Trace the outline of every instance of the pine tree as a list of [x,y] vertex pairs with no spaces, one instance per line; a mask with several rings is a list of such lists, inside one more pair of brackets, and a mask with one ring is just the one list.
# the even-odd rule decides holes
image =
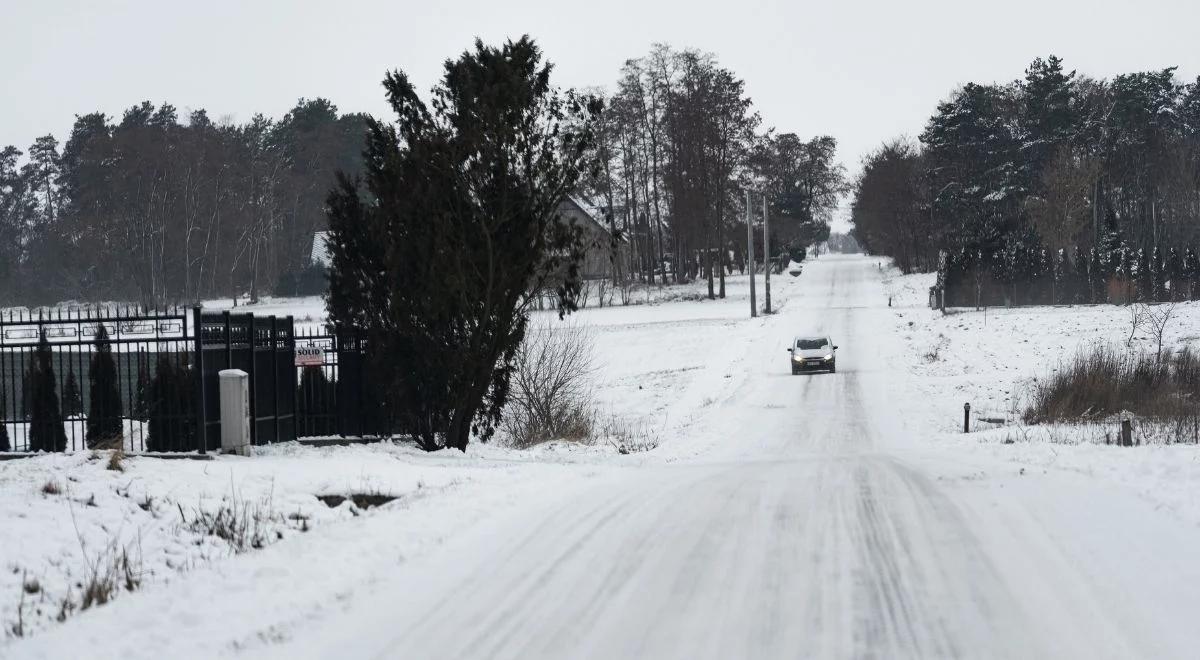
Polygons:
[[192,380],[188,369],[165,354],[159,354],[153,379],[148,388],[147,450],[160,452],[175,451],[188,451],[195,448],[195,430],[192,415]]
[[1163,268],[1163,279],[1168,291],[1168,299],[1172,301],[1179,301],[1184,299],[1185,293],[1183,283],[1183,262],[1177,249],[1173,247],[1169,249]]
[[86,439],[88,447],[96,447],[120,441],[123,435],[123,405],[119,389],[117,368],[112,354],[112,345],[103,323],[97,325],[89,375],[89,405],[87,422]]
[[56,378],[52,364],[53,352],[43,329],[34,357],[34,364],[32,374],[32,399],[31,420],[29,424],[29,451],[63,452],[66,448],[66,435],[57,392]]
[[457,60],[448,62],[430,108],[403,73],[390,73],[384,82],[397,124],[369,120],[364,191],[345,175],[328,198],[332,261],[328,303],[331,321],[343,327],[361,329],[380,359],[373,364],[389,405],[423,449],[465,448],[474,430],[484,441],[492,435],[508,395],[512,360],[525,334],[534,292],[550,285],[558,294],[560,314],[575,310],[582,283],[579,266],[584,254],[582,228],[561,221],[556,208],[586,172],[595,171],[593,126],[602,104],[595,98],[559,93],[550,83],[550,68],[531,39],[525,37],[496,49],[477,44]]
[[1150,300],[1157,302],[1163,301],[1164,297],[1163,258],[1160,249],[1157,245],[1149,253],[1148,272],[1150,283]]
[[69,371],[64,383],[62,399],[63,411],[64,416],[69,419],[79,417],[83,411],[82,399],[78,384],[73,367],[69,367]]
[[1200,295],[1200,258],[1194,248],[1189,246],[1186,251],[1184,258],[1183,271],[1183,278],[1186,282],[1185,291],[1186,298],[1189,300],[1196,300]]
[[134,404],[133,418],[140,421],[147,421],[149,417],[149,404],[148,400],[151,378],[148,366],[143,362],[144,356],[139,353],[138,358],[138,371]]

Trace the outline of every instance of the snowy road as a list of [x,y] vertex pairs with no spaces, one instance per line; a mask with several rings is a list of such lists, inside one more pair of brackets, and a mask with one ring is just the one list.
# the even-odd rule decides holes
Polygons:
[[[972,464],[971,458],[923,453],[906,421],[910,407],[924,405],[907,391],[905,374],[893,372],[888,354],[901,346],[889,333],[889,313],[873,260],[851,259],[812,263],[782,312],[763,323],[761,334],[734,363],[746,376],[733,395],[710,406],[688,426],[712,442],[699,457],[667,466],[631,469],[570,494],[545,492],[545,501],[456,538],[434,557],[404,566],[371,602],[360,602],[276,650],[281,657],[536,658],[930,657],[1194,657],[1200,650],[1190,615],[1200,610],[1200,576],[1190,555],[1200,547],[1200,536],[1134,501],[1103,492],[1082,477],[1020,475],[1013,467]],[[790,376],[784,350],[791,334],[826,330],[841,347],[838,374]]]
[[[390,535],[460,516],[463,502],[439,497],[320,534],[186,576],[176,584],[130,596],[12,648],[15,657],[59,657],[86,647],[98,657],[459,658],[1138,658],[1188,658],[1200,655],[1200,635],[1193,621],[1200,608],[1200,531],[1088,475],[1029,469],[970,450],[932,444],[922,437],[942,402],[924,401],[898,356],[904,345],[873,259],[821,258],[796,279],[776,280],[780,314],[730,325],[729,340],[712,351],[684,389],[662,446],[643,461],[544,469],[506,495],[481,485],[456,494],[488,514],[427,551],[396,560]],[[838,374],[790,375],[785,348],[793,335],[826,332],[840,345]],[[684,319],[665,350],[692,352]]]

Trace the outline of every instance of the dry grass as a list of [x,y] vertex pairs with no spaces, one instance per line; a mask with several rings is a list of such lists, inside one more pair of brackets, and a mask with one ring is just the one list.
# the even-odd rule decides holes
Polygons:
[[1103,420],[1124,414],[1131,414],[1161,427],[1175,425],[1179,430],[1181,440],[1186,438],[1200,421],[1200,357],[1188,349],[1165,355],[1160,359],[1153,354],[1119,350],[1109,346],[1097,346],[1076,356],[1073,360],[1047,379],[1034,383],[1029,399],[1031,403],[1024,413],[1024,420],[1029,423],[1073,422]]
[[124,472],[125,470],[123,463],[125,456],[124,450],[119,448],[111,451],[106,468],[108,470],[120,472]]

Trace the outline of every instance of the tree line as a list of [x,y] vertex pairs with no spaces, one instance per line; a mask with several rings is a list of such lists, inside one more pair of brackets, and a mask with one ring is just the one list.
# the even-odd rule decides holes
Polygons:
[[[1101,253],[1092,264],[1122,262],[1120,254],[1184,248],[1200,236],[1200,78],[1189,83],[1178,80],[1175,67],[1098,79],[1066,70],[1060,57],[1035,58],[1020,79],[1006,84],[966,83],[938,105],[916,142],[899,137],[866,156],[853,188],[854,235],[867,251],[892,257],[904,272],[937,270],[940,251],[994,264],[1002,271],[1029,270],[1021,265],[1067,261],[1067,266],[1079,271],[1078,254]],[[1043,250],[1052,255],[1041,260],[1022,257]],[[1020,279],[1027,273],[1010,271],[1006,277]]]
[[173,105],[144,102],[129,108],[117,122],[99,111],[78,116],[64,146],[51,135],[38,138],[25,155],[13,145],[0,150],[0,304],[46,304],[66,300],[121,300],[152,306],[247,294],[256,299],[261,292],[292,292],[306,279],[313,233],[326,227],[323,203],[336,171],[359,172],[365,117],[340,113],[327,99],[301,100],[279,120],[256,115],[247,123],[214,122],[203,109],[191,112],[184,121]]
[[772,219],[772,257],[786,253],[803,260],[805,248],[828,237],[828,222],[840,196],[848,190],[845,171],[836,161],[836,140],[826,135],[806,141],[793,133],[759,132],[762,122],[745,90],[745,82],[719,63],[713,54],[658,44],[647,55],[625,62],[614,90],[593,90],[606,104],[597,124],[595,152],[600,174],[581,183],[587,197],[597,203],[629,242],[630,250],[618,269],[622,276],[648,282],[687,282],[701,276],[708,281],[709,296],[725,295],[724,275],[734,267],[745,270],[744,205],[742,190],[748,187],[757,191],[752,204],[757,211],[760,195],[766,195]]
[[[47,134],[23,152],[12,145],[0,151],[0,304],[50,304],[64,300],[129,301],[154,306],[241,295],[319,293],[326,288],[325,272],[309,263],[314,232],[327,229],[325,198],[339,170],[352,178],[361,173],[367,116],[340,113],[329,100],[302,100],[278,120],[255,114],[248,122],[213,121],[203,109],[181,117],[177,107],[143,102],[128,108],[118,120],[99,112],[79,115],[65,144]],[[741,80],[712,54],[657,45],[646,56],[626,61],[612,92],[592,90],[604,102],[593,150],[601,168],[581,180],[573,192],[588,200],[629,244],[613,275],[626,281],[683,282],[706,276],[712,295],[724,294],[724,275],[733,268],[745,269],[742,188],[750,187],[768,194],[773,230],[771,253],[804,258],[804,248],[828,236],[827,222],[847,184],[831,136],[808,139],[764,129]]]

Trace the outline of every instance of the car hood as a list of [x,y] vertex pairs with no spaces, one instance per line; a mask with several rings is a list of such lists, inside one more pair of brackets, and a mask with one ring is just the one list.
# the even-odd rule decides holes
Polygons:
[[816,349],[802,350],[798,349],[793,352],[794,355],[805,358],[822,358],[826,355],[831,354],[832,350],[826,348],[824,349]]

